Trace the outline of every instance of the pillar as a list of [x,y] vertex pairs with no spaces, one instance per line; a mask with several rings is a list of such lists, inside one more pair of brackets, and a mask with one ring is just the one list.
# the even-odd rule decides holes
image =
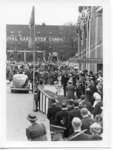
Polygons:
[[[96,15],[96,21],[95,34],[95,58],[98,58],[98,53],[97,51],[98,47],[97,49],[98,39],[98,20],[99,22],[98,18],[99,20],[98,16],[98,12]],[[94,71],[97,72],[97,63],[95,63],[94,66],[95,70],[94,68]]]
[[26,53],[28,52],[24,52],[24,62],[26,65]]

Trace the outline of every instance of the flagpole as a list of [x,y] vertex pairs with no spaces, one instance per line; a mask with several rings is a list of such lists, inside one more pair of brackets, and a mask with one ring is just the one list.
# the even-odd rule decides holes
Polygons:
[[[91,36],[90,38],[91,34],[91,18],[89,18],[89,27],[88,40],[88,47],[89,53],[88,57],[90,60],[90,40]],[[90,61],[89,63],[89,67],[88,68],[90,72]]]
[[34,100],[35,96],[35,7],[33,6],[34,11],[33,16],[34,14],[33,18],[34,18],[33,33],[33,110],[35,110],[34,106],[35,108],[35,101]]
[[[35,91],[35,24],[34,22],[33,31],[33,95]],[[34,8],[34,21],[35,19],[35,6]]]

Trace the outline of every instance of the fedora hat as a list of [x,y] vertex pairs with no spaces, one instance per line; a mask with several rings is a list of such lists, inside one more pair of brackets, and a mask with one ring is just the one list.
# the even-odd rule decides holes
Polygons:
[[36,121],[37,120],[37,116],[31,113],[31,114],[28,115],[27,118],[29,121]]

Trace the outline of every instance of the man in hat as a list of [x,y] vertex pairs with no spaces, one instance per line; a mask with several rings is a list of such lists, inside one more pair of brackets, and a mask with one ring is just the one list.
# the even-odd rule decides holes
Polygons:
[[26,129],[26,135],[28,140],[33,141],[47,141],[46,132],[46,128],[44,124],[42,123],[37,123],[37,121],[36,123],[37,119],[36,115],[32,114],[29,114],[27,118],[30,122],[32,125]]

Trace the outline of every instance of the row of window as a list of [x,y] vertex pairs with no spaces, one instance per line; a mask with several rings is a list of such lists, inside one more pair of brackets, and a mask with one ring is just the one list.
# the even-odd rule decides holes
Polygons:
[[[51,42],[62,42],[65,40],[63,38],[59,37],[35,37],[35,41],[44,42],[50,41]],[[12,36],[8,36],[7,39],[7,41],[27,41],[25,42],[29,41],[30,37],[26,36],[27,37],[23,36],[18,36],[20,37]]]

